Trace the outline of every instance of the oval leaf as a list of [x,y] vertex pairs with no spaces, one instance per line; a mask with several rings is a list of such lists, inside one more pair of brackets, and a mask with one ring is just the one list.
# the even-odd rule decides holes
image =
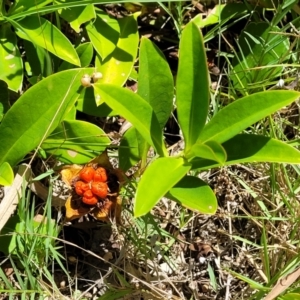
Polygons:
[[198,142],[203,143],[210,140],[213,140],[219,143],[222,143],[231,138],[254,123],[296,100],[300,97],[300,93],[295,91],[280,91],[271,91],[256,93],[252,95],[244,97],[230,104],[218,112],[204,128],[199,137]]
[[191,176],[185,176],[167,193],[166,197],[178,202],[184,206],[192,210],[196,210],[202,213],[209,214],[214,214],[217,209],[217,200],[215,195],[210,187],[203,181],[197,177]]
[[120,147],[118,148],[119,158],[119,168],[125,172],[139,161],[141,157],[139,150],[138,143],[138,136],[137,138],[138,133],[134,127],[130,127],[125,133],[122,138],[120,143]]
[[170,68],[162,52],[148,39],[142,38],[139,55],[139,70],[138,93],[142,98],[149,102],[153,109],[162,128],[163,129],[170,116],[172,110],[174,93],[173,78]]
[[[51,55],[48,51],[41,47],[36,45],[29,41],[23,40],[25,51],[25,59],[26,59],[25,63],[27,74],[29,75],[28,68],[32,74],[33,75],[29,79],[32,85],[38,82],[42,77],[46,77],[54,73],[53,67],[53,61]],[[35,78],[35,79],[33,83],[33,78]]]
[[17,42],[15,34],[12,32],[10,24],[4,24],[0,26],[0,80],[5,81],[10,89],[17,92],[21,87],[23,79],[23,65],[21,56],[19,50],[17,46]]
[[6,162],[5,162],[0,165],[0,185],[7,186],[12,185],[14,177],[14,174],[12,169],[10,165]]
[[[93,47],[91,43],[89,42],[81,44],[76,48],[76,51],[80,60],[80,65],[83,67],[88,67],[90,64],[93,57]],[[75,66],[65,61],[63,61],[59,68],[59,71],[66,70],[72,68],[76,67]]]
[[222,146],[218,143],[213,141],[208,141],[207,143],[203,144],[195,144],[191,149],[191,154],[189,154],[189,156],[194,157],[198,157],[216,161],[217,162],[222,166],[225,162],[227,158],[227,156],[226,152]]
[[136,193],[136,197],[134,207],[134,215],[137,217],[148,213],[161,198],[189,171],[191,166],[185,163],[184,158],[165,157],[157,159],[147,168],[140,181]]
[[94,21],[90,21],[86,26],[87,33],[95,49],[102,59],[105,59],[108,55],[112,53],[116,47],[119,38],[120,30],[119,24],[117,20],[111,17],[103,11],[97,9],[96,14],[96,18]]
[[79,69],[65,71],[52,75],[41,81],[27,90],[9,110],[4,117],[0,127],[1,144],[0,151],[0,163],[7,162],[13,166],[17,164],[23,157],[33,149],[60,124],[65,114],[71,109],[80,93],[81,85],[80,79],[89,69]]
[[[300,164],[300,151],[281,141],[267,137],[256,135],[244,134],[240,134],[222,144],[228,156],[225,165],[250,162],[254,163],[259,162],[270,162],[281,163]],[[216,164],[214,161],[196,158],[191,161],[193,165],[193,169],[206,169],[220,166],[220,164]]]
[[176,84],[176,100],[178,119],[184,137],[186,148],[184,149],[188,152],[198,138],[206,121],[209,103],[209,81],[207,65],[204,45],[202,35],[198,27],[192,22],[190,22],[183,31],[179,48],[179,63]]
[[57,157],[61,161],[70,164],[85,164],[103,152],[110,143],[109,139],[106,135],[104,131],[97,126],[87,122],[74,120],[70,120],[66,121],[63,121],[61,125],[57,127],[47,139],[43,143],[41,147],[47,152]]
[[71,6],[66,9],[61,10],[60,15],[63,19],[70,23],[70,26],[78,33],[80,33],[80,28],[82,24],[87,22],[95,18],[96,17],[94,5],[90,4],[89,5],[78,7]]
[[100,82],[107,83],[112,83],[116,85],[123,86],[125,82],[126,82],[133,67],[137,53],[138,47],[139,37],[137,23],[136,19],[138,15],[134,15],[119,19],[118,20],[120,28],[120,36],[117,45],[116,49],[107,57],[103,60],[98,56],[96,56],[95,66],[97,71],[101,72],[104,75]]
[[89,115],[99,117],[105,117],[110,115],[114,115],[118,114],[114,112],[113,111],[106,103],[103,103],[98,106],[97,105],[95,99],[94,91],[95,90],[87,88],[89,89],[84,89],[81,93],[79,97],[76,105],[76,109]]
[[80,66],[80,62],[77,54],[74,48],[70,42],[60,31],[60,30],[47,20],[41,17],[37,16],[31,16],[23,19],[17,23],[15,21],[11,23],[15,27],[17,35],[21,38],[30,41],[34,44],[40,46],[44,48],[58,57],[68,62],[77,66]]
[[166,150],[161,129],[157,119],[149,103],[136,94],[124,88],[109,84],[95,84],[93,85],[95,93],[99,95],[101,99],[105,99],[105,101],[111,108],[130,122],[139,132],[148,143],[153,146],[158,154],[162,156],[166,156]]

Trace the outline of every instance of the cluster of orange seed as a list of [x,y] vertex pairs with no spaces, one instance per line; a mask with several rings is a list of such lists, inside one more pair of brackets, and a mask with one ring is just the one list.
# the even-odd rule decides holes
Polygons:
[[92,167],[87,166],[82,169],[79,174],[79,178],[82,180],[77,181],[75,185],[75,192],[80,196],[82,196],[82,202],[88,205],[93,205],[97,204],[100,199],[105,199],[108,193],[107,176],[106,170],[100,166],[96,170]]

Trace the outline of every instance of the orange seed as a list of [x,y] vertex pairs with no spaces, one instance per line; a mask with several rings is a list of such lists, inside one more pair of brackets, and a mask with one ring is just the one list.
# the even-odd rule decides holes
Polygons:
[[103,199],[107,197],[108,189],[108,187],[106,183],[104,182],[95,182],[95,181],[92,183],[91,190],[93,194],[99,196],[97,197],[103,198]]
[[96,169],[94,177],[94,181],[99,182],[106,182],[107,180],[107,175],[106,170],[102,167],[100,167]]
[[94,168],[90,167],[85,167],[80,171],[79,176],[83,181],[88,182],[92,181],[94,178],[95,172]]

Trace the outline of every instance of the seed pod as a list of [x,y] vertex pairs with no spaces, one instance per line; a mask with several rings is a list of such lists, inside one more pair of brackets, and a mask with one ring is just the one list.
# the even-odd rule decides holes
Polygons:
[[80,179],[81,179],[87,183],[93,180],[94,178],[95,172],[94,168],[90,167],[85,167],[80,171],[79,175]]
[[77,181],[75,185],[75,190],[78,195],[82,196],[86,190],[87,191],[89,189],[89,185],[86,183],[82,181]]
[[104,199],[107,197],[108,191],[108,187],[106,183],[104,182],[95,182],[95,180],[92,184],[91,189],[92,193],[97,196]]
[[95,83],[100,79],[104,77],[103,76],[102,73],[98,72],[94,72],[92,76],[94,84]]
[[81,85],[85,87],[90,87],[92,85],[91,82],[91,77],[87,74],[86,74],[82,76],[81,81]]
[[95,170],[94,181],[97,182],[106,182],[107,180],[107,175],[106,170],[102,167],[100,167]]
[[97,204],[98,200],[93,194],[91,190],[90,189],[86,191],[85,190],[82,200],[82,202],[88,205],[93,205]]

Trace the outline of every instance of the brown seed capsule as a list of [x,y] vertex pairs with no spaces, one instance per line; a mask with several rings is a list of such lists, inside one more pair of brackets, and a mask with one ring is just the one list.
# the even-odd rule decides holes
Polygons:
[[91,77],[87,74],[86,74],[82,76],[81,81],[81,85],[85,87],[90,87],[92,85],[91,82]]

